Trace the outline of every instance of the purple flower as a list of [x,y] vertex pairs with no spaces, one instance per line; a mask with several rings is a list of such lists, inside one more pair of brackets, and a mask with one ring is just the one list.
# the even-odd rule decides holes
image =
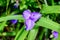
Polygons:
[[[14,19],[13,18],[10,22],[13,24],[16,24],[18,20]],[[14,14],[15,17],[17,14]]]
[[14,6],[14,8],[18,8],[19,4],[17,3],[15,3]]
[[32,12],[31,14],[31,18],[30,16],[31,20],[33,20],[35,23],[41,16],[41,14],[37,12]]
[[29,18],[31,15],[31,11],[30,10],[26,10],[23,12],[23,16],[25,20],[29,19]]
[[35,23],[35,22],[29,19],[28,18],[25,22],[26,28],[26,30],[30,30],[34,27]]
[[17,20],[11,20],[12,25],[13,24],[16,24],[17,22]]
[[54,37],[54,38],[58,38],[58,32],[54,31],[52,33]]
[[26,10],[23,12],[23,16],[25,20],[26,30],[30,30],[34,27],[35,23],[41,16],[41,14],[37,12],[31,12],[30,10]]

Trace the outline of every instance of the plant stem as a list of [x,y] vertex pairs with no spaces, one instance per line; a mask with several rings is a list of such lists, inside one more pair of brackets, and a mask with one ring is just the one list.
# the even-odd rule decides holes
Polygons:
[[47,0],[44,0],[46,6],[48,6]]
[[54,4],[54,0],[52,0],[52,7]]

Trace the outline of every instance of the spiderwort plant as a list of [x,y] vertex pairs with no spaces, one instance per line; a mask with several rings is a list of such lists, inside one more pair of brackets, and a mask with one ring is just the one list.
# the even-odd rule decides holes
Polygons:
[[41,16],[42,15],[38,12],[31,12],[30,10],[26,10],[23,12],[23,16],[25,20],[25,24],[26,28],[27,31],[32,29],[34,27],[35,23]]
[[53,38],[58,38],[58,32],[54,31],[53,30],[52,35],[55,37]]

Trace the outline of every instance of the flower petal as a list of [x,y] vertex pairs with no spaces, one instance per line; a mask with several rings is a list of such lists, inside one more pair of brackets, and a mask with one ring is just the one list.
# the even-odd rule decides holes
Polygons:
[[18,8],[19,4],[20,3],[15,3],[14,6],[14,8]]
[[13,24],[16,24],[17,22],[17,20],[11,20],[12,25]]
[[56,38],[58,37],[58,32],[54,31],[52,33],[55,39]]
[[29,19],[29,18],[31,14],[30,15],[31,11],[30,10],[26,10],[23,12],[23,16],[25,20],[28,19]]
[[41,16],[41,14],[37,12],[32,12],[31,17],[30,17],[34,22],[38,20]]
[[31,30],[34,26],[35,25],[34,21],[33,21],[29,19],[27,19],[25,23],[26,27],[26,30]]

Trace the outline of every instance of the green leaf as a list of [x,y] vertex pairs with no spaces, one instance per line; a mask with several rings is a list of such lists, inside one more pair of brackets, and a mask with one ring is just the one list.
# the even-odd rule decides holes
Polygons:
[[35,40],[36,36],[38,32],[38,29],[32,29],[29,33],[27,40]]
[[1,17],[0,20],[0,22],[8,20],[16,19],[22,21],[24,21],[23,17],[21,16],[23,15],[11,15],[9,16]]
[[26,37],[29,31],[27,31],[24,29],[24,25],[19,32],[17,34],[14,40],[24,40]]
[[[6,24],[6,21],[5,21],[1,23],[0,26],[0,31],[4,31],[3,30]],[[2,25],[1,26],[1,24],[2,24]]]
[[7,0],[6,9],[7,11],[9,4],[10,0]]
[[21,34],[24,29],[24,25],[20,30],[20,32],[19,30],[14,40],[17,40],[18,39],[20,34]]
[[18,32],[21,26],[21,23],[17,23],[17,25],[15,31]]
[[49,14],[54,13],[59,13],[60,15],[60,6],[56,5],[57,6],[49,6],[43,5],[43,7],[41,11],[41,13]]
[[44,30],[43,28],[41,33],[40,31],[39,40],[43,40],[42,37],[43,39],[43,35],[45,31],[45,28]]
[[15,1],[16,0],[11,0],[11,3],[14,3]]
[[60,33],[58,33],[58,37],[57,40],[60,40]]
[[15,11],[14,11],[10,14],[13,15],[14,15],[20,11],[17,10]]
[[12,32],[6,32],[0,33],[0,36],[15,36],[16,34],[14,31]]
[[23,30],[23,31],[19,36],[18,40],[24,40],[26,37],[29,31]]
[[4,0],[0,0],[0,6],[6,6],[6,1]]
[[52,30],[56,31],[60,33],[60,24],[57,23],[51,20],[44,17],[41,17],[39,21],[38,21],[36,25],[44,27]]

